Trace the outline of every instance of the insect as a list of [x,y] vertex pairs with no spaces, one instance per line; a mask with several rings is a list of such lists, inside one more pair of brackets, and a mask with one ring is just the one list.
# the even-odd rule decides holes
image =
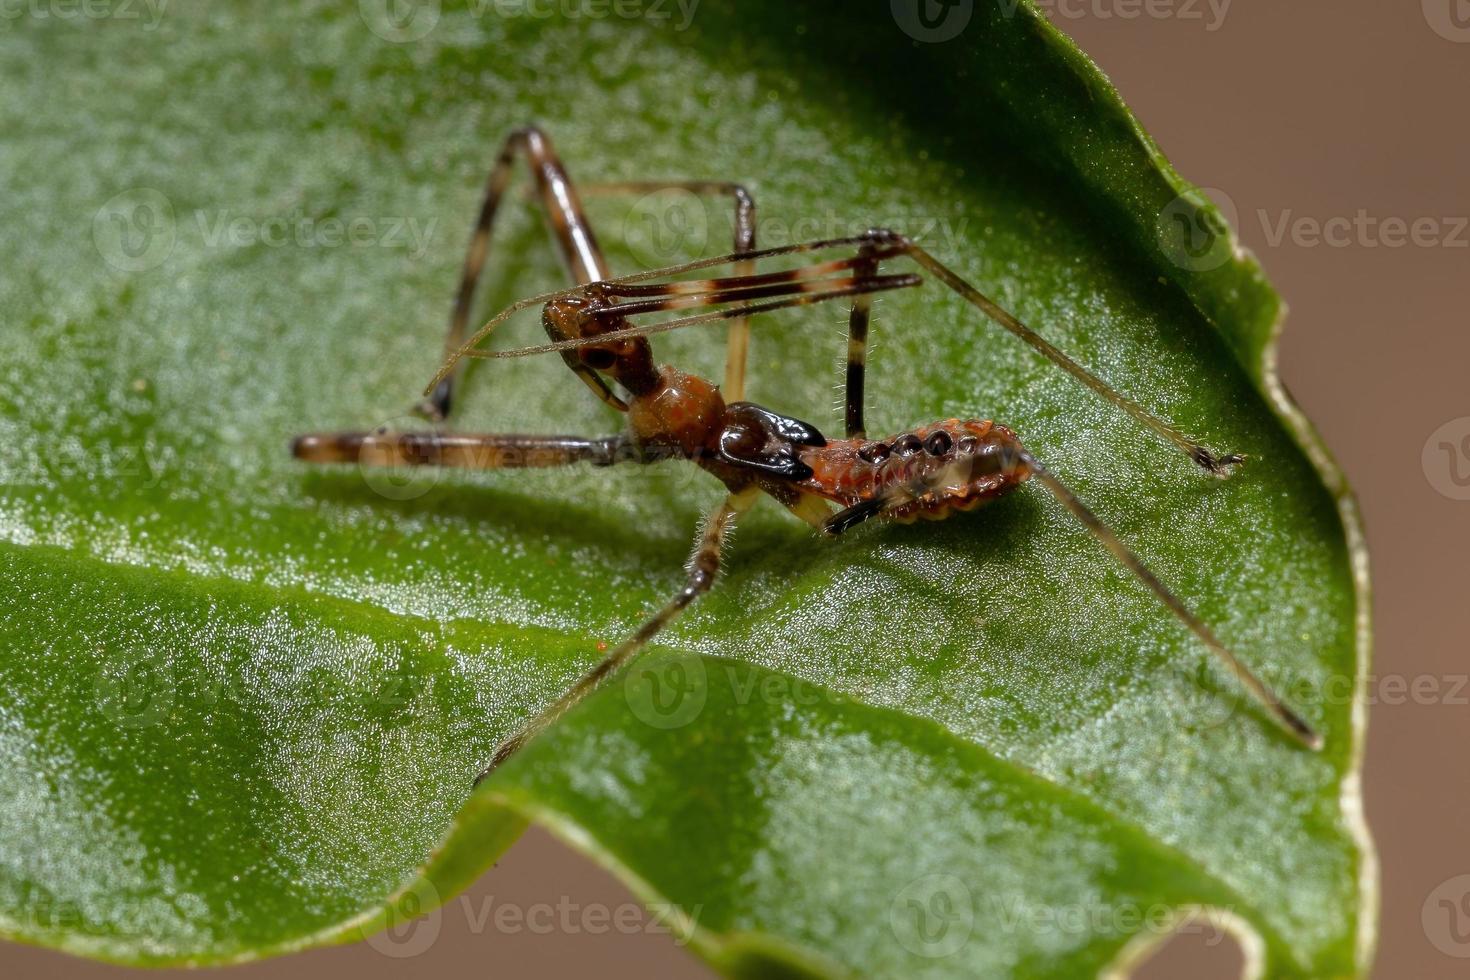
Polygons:
[[[868,439],[863,425],[865,364],[872,299],[876,293],[921,285],[918,272],[883,273],[883,262],[909,260],[1113,405],[1183,451],[1208,474],[1226,477],[1244,456],[1215,453],[1141,407],[1080,366],[915,243],[892,230],[756,250],[754,198],[737,183],[671,181],[590,185],[595,193],[645,193],[672,188],[733,199],[735,236],[732,254],[622,277],[611,277],[574,185],[545,134],[533,127],[512,132],[493,165],[452,310],[443,365],[426,390],[418,412],[439,424],[449,419],[466,358],[514,357],[555,351],[598,398],[627,417],[627,432],[605,437],[386,431],[305,435],[293,441],[293,455],[309,462],[394,466],[428,465],[492,469],[689,460],[717,478],[729,491],[698,533],[683,588],[559,698],[498,748],[482,777],[621,667],[715,582],[725,542],[737,518],[765,494],[830,538],[869,520],[939,520],[1009,493],[1030,480],[1042,485],[1203,643],[1286,731],[1312,750],[1322,747],[1320,735],[1242,662],[1065,484],[1025,448],[1013,430],[992,421],[946,419],[881,439]],[[750,316],[833,300],[850,300],[844,438],[831,440],[810,424],[742,399]],[[518,157],[526,156],[563,259],[577,286],[517,302],[466,337],[476,287],[488,257],[491,230]],[[653,361],[650,335],[718,320],[729,322],[724,385]],[[540,304],[547,345],[494,352],[481,346],[510,315]],[[774,258],[836,253],[843,257],[762,273],[758,264]],[[718,266],[731,266],[732,275],[697,280],[674,278]],[[683,313],[663,321],[636,322],[652,313]]]

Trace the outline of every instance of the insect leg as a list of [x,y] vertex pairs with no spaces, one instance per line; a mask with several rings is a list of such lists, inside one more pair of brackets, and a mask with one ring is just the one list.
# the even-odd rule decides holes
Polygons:
[[993,457],[961,457],[940,470],[903,483],[895,484],[872,496],[828,515],[818,524],[818,529],[830,536],[836,536],[868,520],[893,509],[918,500],[926,494],[946,486],[963,486],[974,478],[978,468],[984,467],[986,472],[994,472],[1001,469],[1009,470],[1027,458],[1020,454],[1007,452]]
[[[843,237],[715,257],[629,275],[588,286],[582,285],[524,298],[510,305],[489,319],[457,349],[450,352],[426,390],[432,390],[457,369],[460,360],[488,338],[499,325],[517,313],[533,307],[542,307],[553,301],[577,297],[585,298],[594,290],[601,296],[626,297],[662,297],[677,293],[704,292],[723,284],[738,281],[747,283],[787,281],[854,267],[857,260],[852,258],[810,266],[800,270],[791,270],[726,279],[714,279],[699,281],[654,281],[723,265],[741,265],[775,257],[813,253],[847,247],[855,248],[870,240],[868,236]],[[878,245],[874,257],[886,257],[902,254],[900,249]]]
[[482,780],[523,745],[556,720],[632,659],[645,645],[696,599],[712,587],[720,567],[722,550],[737,517],[751,506],[760,492],[751,488],[728,496],[712,513],[696,538],[695,550],[689,564],[686,583],[675,596],[633,634],[584,675],[565,693],[531,720],[516,734],[500,745],[489,764],[475,782]]
[[1321,750],[1323,743],[1321,736],[1227,648],[1201,620],[1137,557],[1095,513],[1043,465],[1027,454],[1024,458],[1036,479],[1061,503],[1222,662],[1237,679],[1286,731],[1302,744],[1313,750]]
[[[868,331],[871,313],[872,292],[862,292],[854,298],[850,313],[847,355],[845,423],[847,436],[860,438],[865,434],[864,417],[864,395]],[[741,316],[738,331],[732,329],[730,351],[727,360],[726,384],[722,390],[730,402],[743,398],[743,375],[745,348],[748,343],[748,319]],[[852,268],[856,280],[876,279],[881,255],[880,249],[869,241],[858,245],[858,258],[830,264]],[[691,284],[680,283],[678,288],[689,289]],[[727,283],[736,279],[704,281]],[[738,362],[736,348],[737,334],[739,338]],[[737,363],[740,376],[735,376]]]
[[[845,391],[845,429],[848,438],[863,438],[866,434],[864,418],[864,398],[868,337],[872,300],[872,294],[864,294],[855,298],[850,312]],[[865,262],[857,267],[859,276],[876,277],[878,265],[873,246],[865,244],[860,247],[859,255]]]
[[[1017,319],[921,247],[896,232],[879,229],[858,236],[821,240],[761,250],[745,255],[730,255],[712,258],[619,278],[604,285],[618,296],[666,295],[673,290],[698,291],[710,284],[730,281],[643,283],[742,260],[757,261],[773,257],[817,252],[849,247],[859,249],[859,256],[807,268],[839,267],[857,269],[863,263],[863,246],[871,248],[868,257],[880,260],[901,256],[909,257],[974,306],[1113,405],[1184,451],[1195,463],[1217,477],[1226,477],[1246,456],[1216,453],[1156,416],[1097,377]],[[504,317],[533,301],[527,300],[496,317],[459,352],[461,356]],[[799,270],[750,276],[747,281],[797,275]],[[678,326],[707,322],[713,318],[689,318]],[[867,321],[859,310],[859,332]],[[561,294],[549,294],[535,300],[544,300]]]
[[656,459],[634,445],[630,437],[623,435],[594,438],[573,436],[380,431],[311,434],[297,437],[292,444],[293,457],[312,463],[356,463],[367,466],[440,466],[471,469],[548,468],[586,462],[600,467],[627,461],[652,462]]
[[755,220],[756,208],[753,196],[745,186],[735,182],[687,180],[657,180],[649,181],[583,182],[578,186],[586,197],[623,194],[646,194],[668,189],[685,190],[697,195],[728,196],[733,199],[735,224],[733,254],[738,255],[754,250],[756,238]]
[[[648,193],[666,189],[680,189],[699,195],[730,196],[734,202],[734,231],[733,254],[740,255],[754,251],[756,247],[756,208],[753,196],[746,187],[737,183],[713,181],[629,181],[627,182],[584,184],[580,186],[586,195]],[[749,328],[748,317],[731,319],[728,331],[726,367],[722,394],[727,401],[738,401],[744,399],[744,385],[749,343]],[[747,260],[734,262],[734,272],[738,277],[754,273],[754,262]]]
[[[508,185],[517,156],[524,155],[530,163],[536,189],[549,216],[565,266],[575,282],[584,283],[607,278],[608,269],[574,187],[548,137],[534,126],[512,131],[500,151],[488,176],[479,216],[468,247],[444,345],[447,356],[462,346],[479,279],[488,259],[491,229]],[[449,416],[460,372],[456,370],[440,378],[418,411],[431,419],[442,420]],[[601,399],[611,404],[612,393],[602,378],[588,368],[573,368]]]
[[[756,302],[644,325],[623,327],[588,336],[556,341],[546,344],[504,351],[463,349],[458,356],[488,359],[515,358],[550,352],[564,352],[583,347],[666,332],[700,324],[726,321],[731,319],[883,291],[918,286],[923,280],[914,274],[869,276],[853,276],[803,280],[789,284],[762,284],[754,286],[734,286],[711,293],[676,293],[658,298],[614,305],[586,314],[590,316],[616,316],[622,318],[650,313],[711,307],[750,300],[771,299],[767,302]],[[765,280],[765,276],[757,275],[745,280],[718,280],[722,283]],[[452,369],[452,364],[445,364],[440,374]]]
[[[1322,737],[1219,640],[1208,626],[1143,563],[1095,513],[1047,468],[1026,451],[1020,449],[1012,459],[1020,464],[1084,525],[1086,529],[1116,557],[1118,561],[1146,587],[1217,657],[1284,730],[1303,745],[1315,751],[1323,747]],[[963,460],[928,476],[896,486],[833,514],[822,523],[821,530],[835,536],[898,505],[917,499],[930,490],[952,483],[962,484],[972,477],[973,460]]]
[[1247,457],[1237,454],[1218,454],[1186,435],[1176,427],[1160,419],[1088,371],[1035,332],[921,247],[896,232],[877,230],[869,233],[873,239],[897,247],[940,281],[1003,327],[1106,400],[1181,449],[1198,465],[1217,477],[1224,478]]

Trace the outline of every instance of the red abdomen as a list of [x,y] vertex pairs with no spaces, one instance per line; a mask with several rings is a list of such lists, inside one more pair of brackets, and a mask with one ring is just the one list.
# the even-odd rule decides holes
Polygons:
[[1032,476],[1024,448],[1013,431],[988,420],[948,419],[885,439],[847,439],[830,441],[825,447],[804,449],[800,458],[813,469],[813,476],[797,485],[803,490],[849,506],[872,498],[882,492],[905,486],[924,486],[924,493],[885,512],[885,516],[906,523],[919,517],[939,521],[957,510],[969,510],[1007,493]]

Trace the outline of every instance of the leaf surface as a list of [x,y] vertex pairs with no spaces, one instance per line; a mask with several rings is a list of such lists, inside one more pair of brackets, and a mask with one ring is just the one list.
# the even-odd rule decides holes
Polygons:
[[[1209,205],[1175,175],[1096,69],[1027,5],[980,3],[955,41],[915,43],[887,10],[705,1],[684,17],[498,16],[494,6],[421,5],[410,20],[384,21],[380,5],[172,6],[157,20],[22,17],[0,39],[9,82],[0,347],[0,651],[0,934],[102,959],[148,964],[231,962],[356,937],[453,896],[535,820],[612,866],[653,902],[675,903],[694,948],[724,971],[1074,977],[1133,960],[1189,908],[1216,908],[1269,976],[1355,975],[1371,952],[1375,871],[1356,796],[1367,647],[1360,530],[1341,478],[1270,372],[1283,306]],[[1286,740],[1174,620],[1038,488],[940,525],[874,528],[828,544],[768,505],[742,523],[720,586],[641,660],[471,794],[470,782],[497,745],[677,588],[693,529],[720,491],[691,467],[524,473],[418,473],[417,482],[300,467],[284,451],[294,433],[394,423],[430,375],[484,174],[505,131],[530,119],[546,125],[577,179],[739,178],[756,191],[766,245],[890,226],[904,230],[1107,381],[1215,447],[1252,456],[1234,479],[1217,483],[933,283],[877,303],[869,429],[895,432],[937,417],[995,418],[1014,427],[1241,655],[1296,702],[1328,740],[1316,756]],[[822,305],[756,324],[750,397],[840,432],[841,311]],[[550,357],[474,370],[458,424],[469,430],[609,433],[620,424]],[[726,250],[730,219],[719,207],[599,197],[588,204],[615,269],[625,272]],[[563,284],[540,218],[515,199],[498,227],[484,309]],[[657,341],[661,357],[719,376],[719,335],[692,330]],[[534,341],[534,316],[507,329],[500,345]]]

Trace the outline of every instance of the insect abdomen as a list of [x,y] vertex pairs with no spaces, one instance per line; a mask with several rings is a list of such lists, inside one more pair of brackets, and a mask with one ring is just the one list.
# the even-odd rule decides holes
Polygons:
[[914,497],[895,496],[895,504],[881,515],[904,523],[920,518],[940,521],[957,510],[971,510],[1006,493],[1031,477],[1021,443],[1012,430],[987,420],[948,419],[882,440],[852,439],[829,442],[827,446],[803,452],[802,458],[814,471],[802,488],[848,507],[879,495],[936,480],[940,482]]

